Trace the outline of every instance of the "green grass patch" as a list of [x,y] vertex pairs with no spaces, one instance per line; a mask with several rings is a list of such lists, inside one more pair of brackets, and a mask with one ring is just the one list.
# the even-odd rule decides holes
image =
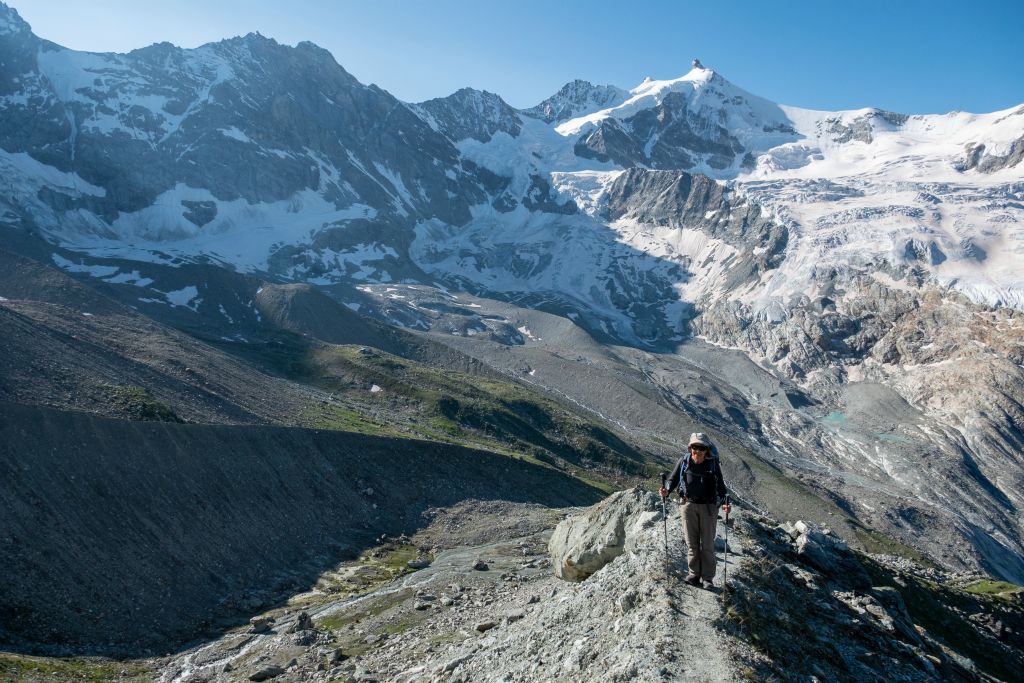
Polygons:
[[389,553],[383,561],[384,565],[403,572],[408,572],[409,570],[407,563],[412,560],[416,559],[418,555],[417,549],[412,546],[403,546]]
[[155,399],[146,389],[136,386],[103,384],[100,389],[109,405],[132,420],[183,423],[182,419],[176,415],[172,409]]
[[[317,620],[317,626],[326,630],[339,631],[349,625],[377,616],[410,598],[415,592],[411,589],[404,589],[399,591],[368,600],[355,606],[348,610],[340,611]],[[350,654],[347,650],[345,654]]]
[[[604,470],[599,476],[588,475],[605,492],[620,488],[608,482],[643,473],[650,469],[652,458],[595,421],[534,390],[510,381],[439,369],[377,351],[365,355],[358,347],[322,345],[309,349],[305,356],[306,375],[316,385],[334,392],[336,402],[307,411],[302,420],[310,426],[379,435],[420,438],[479,448],[548,464],[565,471],[570,465],[590,471]],[[369,393],[372,384],[382,388],[381,392]]]
[[936,564],[923,554],[892,537],[867,527],[853,519],[847,519],[847,522],[853,530],[858,540],[866,553],[892,555],[912,560],[925,567],[936,568]]
[[122,681],[141,682],[153,680],[151,674],[141,665],[132,661],[120,661],[101,658],[57,658],[28,656],[9,653],[0,653],[0,680],[33,683],[37,681],[58,682],[64,681],[95,682]]
[[428,610],[422,611],[413,611],[399,619],[389,623],[384,627],[384,631],[391,635],[398,635],[414,628],[427,619]]
[[1013,584],[1008,582],[995,580],[979,580],[965,586],[963,590],[972,594],[998,597],[1002,598],[1013,599],[1014,594],[1024,591],[1024,587]]
[[[436,367],[374,349],[351,345],[332,345],[284,333],[268,343],[234,350],[269,371],[328,392],[331,399],[303,407],[294,418],[298,425],[310,428],[354,432],[374,436],[422,439],[494,452],[566,472],[586,471],[586,481],[606,493],[620,488],[656,467],[654,457],[589,414],[515,381]],[[382,390],[370,392],[374,384]]]
[[584,474],[578,473],[574,476],[581,481],[603,492],[604,494],[608,495],[622,489],[622,487],[613,482],[602,479],[595,478],[592,473]]

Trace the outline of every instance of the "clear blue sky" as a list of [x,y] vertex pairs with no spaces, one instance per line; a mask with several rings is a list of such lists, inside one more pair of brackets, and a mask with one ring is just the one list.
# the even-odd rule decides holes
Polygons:
[[979,112],[1003,109],[1024,102],[1024,2],[1007,0],[769,1],[730,0],[625,2],[562,0],[527,0],[500,2],[485,0],[287,0],[7,0],[32,26],[36,34],[73,49],[120,52],[165,40],[186,47],[256,31],[290,45],[308,39],[330,50],[340,64],[363,82],[375,83],[408,102],[446,95],[463,86],[491,90],[519,108],[535,104],[575,77],[632,88],[646,76],[669,79],[687,72],[693,56],[746,90],[781,103],[828,110],[875,106],[907,113],[940,113],[956,109]]

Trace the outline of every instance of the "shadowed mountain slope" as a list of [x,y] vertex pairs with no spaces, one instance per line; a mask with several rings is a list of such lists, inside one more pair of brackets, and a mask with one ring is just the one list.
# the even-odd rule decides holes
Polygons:
[[3,568],[0,572],[0,611],[7,641],[81,647],[97,652],[141,654],[176,647],[219,625],[224,625],[250,609],[311,585],[322,570],[357,551],[382,532],[395,533],[415,529],[425,508],[451,505],[464,499],[500,499],[560,506],[594,502],[601,493],[555,470],[500,455],[448,445],[337,432],[268,427],[229,427],[117,421],[80,413],[5,404],[0,407],[0,500],[4,501]]

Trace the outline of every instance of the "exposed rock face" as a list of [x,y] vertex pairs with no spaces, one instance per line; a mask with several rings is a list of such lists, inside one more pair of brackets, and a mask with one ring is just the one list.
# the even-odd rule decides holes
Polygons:
[[[993,311],[932,289],[916,294],[888,288],[869,278],[858,278],[825,302],[806,301],[778,319],[757,315],[735,303],[707,307],[693,322],[694,329],[711,340],[736,342],[836,407],[830,429],[850,437],[839,449],[847,454],[844,467],[881,482],[894,482],[924,500],[945,501],[939,506],[899,501],[899,514],[885,514],[908,544],[932,546],[932,552],[959,567],[966,553],[928,540],[940,532],[931,525],[940,518],[951,514],[991,571],[1024,577],[1018,524],[996,511],[1019,508],[1022,479],[1018,455],[1024,443],[1020,422],[1024,414],[1024,376],[1017,361],[1024,350],[1024,317],[1012,310]],[[808,439],[832,438],[811,436],[818,425],[793,423],[778,431],[771,427],[777,418],[764,418],[774,442],[796,454]],[[852,486],[845,495],[865,502],[872,495]],[[980,528],[987,529],[992,538],[980,543]],[[839,465],[826,455],[821,460]]]
[[569,581],[583,581],[623,553],[634,548],[641,533],[655,524],[660,513],[655,496],[638,488],[614,494],[578,516],[569,517],[557,526],[549,543],[549,549],[556,576]]
[[540,119],[547,123],[555,123],[567,120],[583,114],[617,105],[629,97],[629,92],[611,85],[596,86],[587,81],[577,79],[566,84],[556,94],[533,107],[522,111],[524,115]]
[[851,553],[844,541],[830,534],[826,534],[812,525],[802,521],[797,521],[789,533],[793,537],[797,558],[827,575],[834,577],[841,577],[852,586],[864,589],[870,585],[870,580],[860,563]]
[[437,98],[420,103],[417,107],[429,116],[429,120],[436,124],[439,130],[455,142],[470,138],[483,142],[489,141],[497,131],[503,132],[513,137],[519,135],[521,123],[517,112],[496,94],[464,88],[445,98]]
[[631,92],[633,99],[648,97],[653,99],[651,106],[624,108],[622,114],[605,117],[581,128],[575,149],[577,155],[605,162],[611,161],[623,167],[640,166],[661,169],[701,170],[709,169],[729,177],[752,167],[761,143],[752,142],[752,137],[768,134],[774,143],[794,141],[799,137],[780,108],[736,87],[710,69],[695,67],[689,74],[664,88],[656,82],[646,81]]
[[[764,680],[770,673],[794,680],[812,676],[820,680],[901,680],[912,681],[979,680],[979,667],[1003,681],[1014,678],[1013,670],[1022,662],[1020,650],[1001,642],[980,624],[996,612],[1023,617],[1019,604],[1006,612],[955,588],[958,578],[941,572],[933,575],[910,562],[889,556],[854,556],[826,533],[802,522],[780,528],[764,519],[741,516],[734,531],[743,540],[747,557],[736,572],[729,606],[741,629],[759,641],[761,650],[771,658],[766,670],[751,662]],[[800,639],[801,658],[790,657],[794,638]],[[788,562],[795,549],[799,563]],[[899,565],[907,566],[906,570],[891,569]]]
[[[629,218],[643,224],[696,229],[711,237],[717,238],[743,252],[745,257],[732,270],[742,267],[747,269],[743,276],[756,275],[766,270],[779,267],[784,257],[788,239],[788,229],[764,213],[759,205],[749,202],[708,177],[679,171],[656,171],[632,168],[617,177],[608,188],[606,212],[609,220]],[[732,289],[742,281],[734,275],[726,277],[726,287]]]
[[5,103],[0,146],[9,153],[22,153],[87,181],[95,190],[44,194],[35,205],[20,206],[39,226],[54,230],[104,231],[97,223],[75,223],[68,213],[84,206],[110,226],[121,216],[148,208],[162,195],[162,205],[171,205],[156,222],[152,216],[121,219],[114,232],[157,239],[185,237],[218,220],[217,202],[273,203],[292,199],[297,193],[312,192],[337,209],[357,203],[372,207],[387,221],[400,221],[414,214],[462,224],[469,218],[468,205],[480,196],[476,179],[462,169],[455,146],[407,107],[379,88],[362,85],[337,64],[327,51],[306,42],[292,48],[255,34],[184,50],[162,43],[121,55],[76,53],[35,37],[12,9],[1,9],[19,29],[0,35],[0,50],[5,56],[0,72],[0,94],[19,94]]
[[717,118],[705,111],[690,109],[688,100],[681,93],[670,93],[657,106],[642,111],[620,122],[613,120],[603,121],[596,130],[580,139],[575,149],[578,155],[603,161],[611,161],[626,167],[640,165],[662,169],[691,169],[700,161],[713,168],[724,169],[741,162],[746,149]]
[[1024,135],[1011,144],[1005,154],[997,154],[989,153],[984,144],[969,144],[966,148],[962,159],[957,164],[958,169],[964,171],[976,169],[982,173],[990,174],[1008,168],[1016,167],[1024,158]]

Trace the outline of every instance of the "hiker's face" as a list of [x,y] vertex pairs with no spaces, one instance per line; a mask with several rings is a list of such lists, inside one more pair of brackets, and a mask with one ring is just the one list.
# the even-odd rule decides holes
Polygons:
[[707,449],[703,447],[697,446],[691,446],[690,450],[692,458],[695,462],[699,464],[703,462],[707,454]]

